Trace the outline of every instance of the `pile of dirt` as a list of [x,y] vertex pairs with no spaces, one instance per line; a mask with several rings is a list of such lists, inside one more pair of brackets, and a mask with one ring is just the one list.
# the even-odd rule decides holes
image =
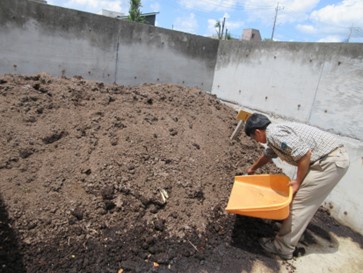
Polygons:
[[[54,78],[43,73],[35,76],[5,75],[0,78],[0,146],[0,223],[1,227],[0,272],[238,272],[251,270],[254,260],[259,260],[274,269],[279,266],[277,262],[263,254],[257,243],[257,238],[274,234],[270,224],[258,219],[229,215],[224,212],[235,175],[244,173],[261,152],[261,147],[243,135],[233,141],[229,139],[236,125],[235,111],[222,103],[214,96],[198,89],[168,84],[147,84],[136,86],[109,85],[99,82],[87,81],[79,77],[69,78]],[[279,173],[279,169],[271,165],[262,169],[259,173]],[[339,226],[329,217],[322,217],[326,223],[328,218],[333,227]],[[345,233],[353,234],[349,229],[342,227]]]

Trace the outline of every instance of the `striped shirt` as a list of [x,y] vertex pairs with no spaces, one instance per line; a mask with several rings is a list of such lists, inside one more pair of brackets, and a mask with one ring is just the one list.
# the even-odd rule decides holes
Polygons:
[[312,153],[310,161],[314,162],[339,147],[343,145],[337,141],[337,139],[332,135],[317,128],[309,126],[304,124],[289,122],[290,123],[270,124],[266,129],[267,147],[265,151],[265,155],[270,158],[274,158],[278,157],[288,163],[296,166],[298,162],[310,149]]

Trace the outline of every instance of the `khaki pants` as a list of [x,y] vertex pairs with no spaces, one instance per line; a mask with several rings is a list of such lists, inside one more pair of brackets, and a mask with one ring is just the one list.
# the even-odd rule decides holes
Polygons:
[[347,153],[343,147],[342,147],[335,150],[323,158],[312,164],[308,173],[293,199],[290,209],[290,214],[288,218],[284,220],[280,229],[274,240],[275,247],[283,254],[292,254],[300,238],[314,215],[322,203],[348,170],[349,164],[349,158]]

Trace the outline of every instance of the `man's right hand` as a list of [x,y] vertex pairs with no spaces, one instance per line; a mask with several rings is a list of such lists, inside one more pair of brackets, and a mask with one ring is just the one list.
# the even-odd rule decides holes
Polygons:
[[255,174],[256,170],[268,163],[271,162],[271,159],[263,154],[264,155],[261,155],[259,159],[247,170],[247,174],[250,175],[251,175]]
[[247,170],[247,174],[250,175],[256,174],[255,173],[255,169],[254,171],[253,167],[251,167]]

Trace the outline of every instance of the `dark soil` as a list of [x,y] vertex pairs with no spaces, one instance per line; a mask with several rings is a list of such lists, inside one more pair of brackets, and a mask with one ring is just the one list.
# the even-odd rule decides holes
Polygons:
[[[0,272],[211,272],[249,272],[256,260],[277,271],[280,265],[275,259],[265,255],[257,244],[258,237],[273,236],[273,225],[263,220],[227,214],[224,210],[228,200],[234,176],[243,174],[261,152],[261,148],[243,135],[233,141],[229,139],[237,123],[235,119],[236,112],[203,90],[168,84],[147,84],[139,86],[123,86],[83,80],[79,77],[60,79],[41,74],[36,76],[3,75],[0,79],[0,194]],[[362,246],[362,237],[331,219],[326,211],[320,210],[307,230],[312,234],[329,238],[329,232],[352,238]],[[259,173],[279,173],[279,169],[271,165],[262,169]],[[314,244],[313,236],[307,236],[306,242]]]

